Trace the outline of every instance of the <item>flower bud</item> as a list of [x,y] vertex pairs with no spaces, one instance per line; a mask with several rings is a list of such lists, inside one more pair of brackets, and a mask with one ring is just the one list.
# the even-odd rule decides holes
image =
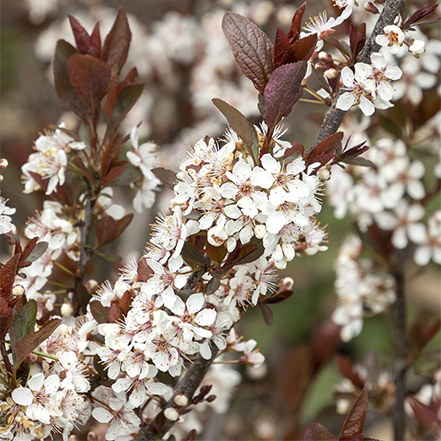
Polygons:
[[321,61],[329,63],[332,62],[332,56],[326,52],[325,51],[321,51],[320,53],[319,51],[318,57]]
[[417,55],[425,52],[425,42],[421,40],[413,40],[412,39],[411,44],[409,47],[409,52],[410,52],[415,55]]
[[69,303],[63,303],[60,310],[62,316],[65,317],[70,317],[74,314],[74,310],[73,306]]
[[260,239],[264,238],[267,233],[267,231],[265,225],[261,224],[262,225],[256,225],[256,228],[255,226],[254,231],[256,238]]
[[8,161],[4,158],[0,158],[0,169],[5,169],[8,165]]
[[25,291],[22,285],[17,285],[13,287],[12,291],[12,295],[16,296],[20,296],[24,294]]
[[279,291],[283,291],[290,290],[294,284],[294,280],[290,277],[283,277],[279,282]]
[[333,68],[330,68],[324,72],[325,77],[329,79],[333,79],[337,77],[339,73],[337,69]]
[[320,71],[324,71],[328,69],[328,64],[323,62],[316,62],[314,66],[316,70]]
[[174,398],[174,400],[175,404],[181,407],[186,407],[188,404],[188,397],[184,395],[176,395]]
[[380,12],[376,6],[371,2],[366,2],[364,6],[364,9],[368,12],[369,12],[373,14],[379,14]]
[[85,286],[89,294],[93,294],[96,290],[98,287],[98,283],[97,281],[93,279],[89,279],[85,284]]
[[169,420],[172,421],[176,421],[179,419],[179,415],[178,411],[174,408],[170,407],[171,408],[167,408],[164,412],[164,416]]
[[331,175],[330,171],[326,168],[321,168],[317,173],[318,178],[322,181],[328,181]]

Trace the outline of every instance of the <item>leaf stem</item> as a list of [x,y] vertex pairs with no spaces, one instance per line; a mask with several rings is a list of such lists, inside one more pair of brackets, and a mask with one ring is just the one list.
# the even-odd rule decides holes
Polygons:
[[55,360],[55,361],[59,361],[59,358],[55,356],[42,352],[34,350],[34,351],[31,352],[34,354],[43,357]]

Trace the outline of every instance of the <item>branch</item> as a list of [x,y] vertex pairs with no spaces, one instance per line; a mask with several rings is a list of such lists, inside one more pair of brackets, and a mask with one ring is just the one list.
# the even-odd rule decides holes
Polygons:
[[200,385],[208,370],[214,360],[217,357],[219,350],[216,346],[212,350],[212,357],[208,360],[203,359],[199,353],[196,359],[176,387],[173,395],[164,405],[160,414],[148,425],[142,425],[137,437],[136,435],[135,441],[153,441],[163,439],[163,436],[171,429],[175,422],[165,419],[165,423],[161,427],[155,422],[163,417],[163,412],[168,408],[173,407],[179,410],[178,406],[174,402],[174,396],[181,394],[186,395],[191,400],[195,392]]
[[[386,0],[385,5],[371,35],[367,41],[360,55],[360,60],[363,61],[369,60],[371,54],[378,51],[380,47],[375,41],[376,37],[383,32],[384,27],[393,23],[398,14],[400,8],[404,1],[405,0]],[[324,121],[320,128],[315,140],[314,145],[336,133],[344,118],[346,111],[337,109],[336,104],[339,96],[345,92],[341,88],[339,93],[326,113]]]
[[402,253],[398,253],[398,263],[397,268],[393,275],[394,275],[396,286],[396,301],[392,312],[395,335],[395,342],[396,350],[394,367],[395,401],[392,417],[394,430],[394,439],[399,440],[404,439],[406,417],[404,405],[407,391],[406,380],[407,370],[409,366],[407,358],[408,352],[406,318],[407,314],[406,307],[405,290],[404,257]]
[[82,283],[84,278],[85,270],[88,262],[90,258],[90,252],[87,246],[89,241],[89,235],[92,223],[93,211],[96,200],[90,197],[88,193],[86,193],[85,215],[82,227],[80,228],[81,236],[80,256],[76,274],[74,278],[75,283],[72,302],[75,306],[79,300],[78,289],[78,285]]

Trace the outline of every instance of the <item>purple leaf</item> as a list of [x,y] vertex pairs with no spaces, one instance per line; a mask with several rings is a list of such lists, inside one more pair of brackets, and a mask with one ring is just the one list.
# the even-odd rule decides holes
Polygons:
[[273,45],[266,34],[256,25],[246,18],[238,14],[231,12],[227,12],[224,16],[222,22],[222,29],[230,45],[236,61],[245,75],[253,82],[254,86],[262,94],[273,70]]
[[300,441],[337,441],[337,438],[324,427],[318,423],[314,423],[309,425],[305,430],[300,437]]
[[265,102],[266,106],[265,119],[269,127],[272,128],[284,117],[290,113],[294,104],[300,99],[303,94],[302,81],[306,73],[307,63],[304,61],[287,64],[281,66],[274,71],[265,89],[264,94]]

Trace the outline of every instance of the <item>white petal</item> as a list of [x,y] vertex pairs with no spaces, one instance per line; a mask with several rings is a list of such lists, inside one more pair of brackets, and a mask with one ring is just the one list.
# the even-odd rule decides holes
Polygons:
[[15,403],[16,403],[23,406],[27,406],[31,404],[34,398],[33,394],[30,390],[21,386],[20,386],[14,390],[11,395],[11,396]]
[[103,423],[108,423],[113,417],[113,415],[107,410],[103,408],[94,408],[92,411],[92,415],[98,422]]
[[198,313],[195,319],[195,322],[201,326],[208,326],[212,325],[215,321],[216,317],[217,314],[215,310],[210,308],[208,308],[203,310]]
[[275,211],[268,216],[266,223],[266,227],[268,232],[274,234],[278,234],[283,227],[284,227],[286,222],[286,218],[284,214],[283,213],[279,211]]

